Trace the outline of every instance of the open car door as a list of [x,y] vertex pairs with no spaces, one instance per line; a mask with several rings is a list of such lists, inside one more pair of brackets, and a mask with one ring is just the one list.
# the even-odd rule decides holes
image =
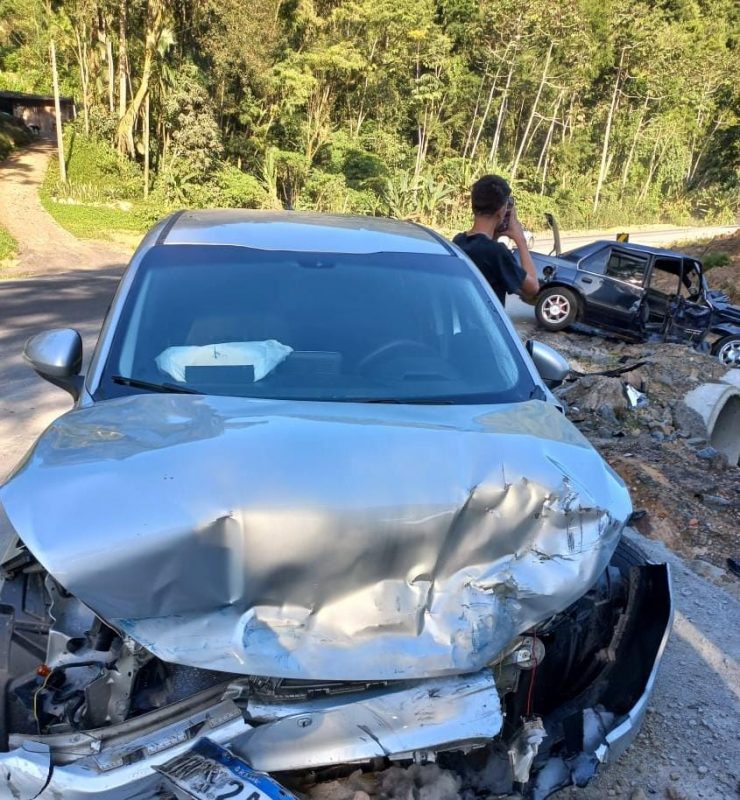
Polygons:
[[665,334],[666,338],[695,343],[703,341],[707,334],[711,324],[712,310],[704,297],[701,267],[695,260],[684,257],[681,261],[681,278],[678,295],[675,302],[672,306],[670,319]]
[[672,341],[701,342],[709,329],[711,310],[703,298],[701,271],[695,260],[678,256],[674,257],[655,256],[646,283],[646,291],[642,316],[646,334],[659,334],[663,339]]

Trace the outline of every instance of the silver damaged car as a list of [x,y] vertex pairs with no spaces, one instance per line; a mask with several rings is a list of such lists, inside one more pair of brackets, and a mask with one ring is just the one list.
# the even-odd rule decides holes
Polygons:
[[629,744],[639,728],[670,626],[672,606],[666,565],[650,564],[622,535],[633,511],[625,485],[569,421],[551,391],[569,371],[561,356],[536,341],[521,345],[500,304],[472,263],[454,245],[422,226],[383,219],[232,210],[177,212],[148,232],[122,278],[84,377],[81,338],[70,328],[39,333],[26,343],[25,358],[40,375],[74,396],[74,408],[51,424],[0,490],[0,795],[30,798],[243,797],[202,787],[227,763],[236,784],[254,769],[296,789],[307,771],[317,780],[355,769],[434,761],[493,793],[543,799],[566,785],[582,785]]

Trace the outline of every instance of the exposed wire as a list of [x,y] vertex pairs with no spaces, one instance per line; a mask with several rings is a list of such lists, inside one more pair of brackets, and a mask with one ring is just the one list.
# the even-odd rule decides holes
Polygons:
[[54,673],[54,669],[51,669],[46,675],[42,684],[35,692],[33,698],[33,716],[37,726],[38,733],[41,734],[41,730],[37,710],[37,699],[40,693],[45,690],[49,680]]
[[63,671],[74,668],[83,667],[96,666],[100,668],[109,670],[113,668],[114,662],[109,663],[99,660],[85,660],[87,661],[72,662],[55,666],[47,673],[41,686],[36,691],[33,696],[33,717],[37,727],[37,732],[41,734],[40,722],[38,716],[38,707],[37,703],[38,697],[46,688],[50,679],[55,672]]

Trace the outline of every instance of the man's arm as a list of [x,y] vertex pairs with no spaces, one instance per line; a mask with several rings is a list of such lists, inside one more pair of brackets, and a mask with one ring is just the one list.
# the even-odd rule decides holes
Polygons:
[[540,287],[536,272],[536,268],[528,249],[525,234],[516,214],[516,208],[513,207],[508,228],[505,232],[505,235],[511,238],[516,244],[521,265],[527,274],[520,287],[520,291],[523,296],[528,299],[532,299],[538,294]]

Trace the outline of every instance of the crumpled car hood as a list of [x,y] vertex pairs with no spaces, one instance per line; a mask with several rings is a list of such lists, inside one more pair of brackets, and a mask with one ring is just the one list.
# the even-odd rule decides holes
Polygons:
[[719,321],[725,321],[740,325],[740,307],[731,303],[728,296],[724,293],[711,291],[710,296],[715,308],[715,315]]
[[0,493],[8,518],[31,552],[61,584],[100,615],[166,661],[244,674],[334,680],[405,679],[476,671],[484,667],[518,634],[566,607],[588,589],[607,564],[632,507],[623,483],[556,408],[541,401],[499,406],[426,406],[337,404],[176,395],[145,395],[113,400],[67,413],[49,427]]

